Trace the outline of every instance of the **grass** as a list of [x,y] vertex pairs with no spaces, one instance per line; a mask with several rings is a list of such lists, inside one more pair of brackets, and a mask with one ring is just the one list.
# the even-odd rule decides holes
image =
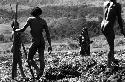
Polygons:
[[[51,55],[48,55],[47,51],[46,53],[45,51],[45,61],[46,65],[45,72],[45,77],[46,77],[48,81],[46,82],[72,82],[74,79],[74,82],[84,82],[82,81],[88,82],[92,81],[93,82],[102,82],[104,81],[99,81],[100,79],[103,80],[105,79],[101,75],[105,76],[104,71],[107,59],[108,45],[103,35],[100,36],[91,38],[93,41],[94,39],[94,43],[91,44],[91,56],[89,57],[84,57],[84,61],[83,62],[82,58],[79,53],[79,48],[76,48],[76,46],[74,51],[71,46],[68,44],[76,45],[78,41],[74,41],[69,39],[65,39],[65,41],[60,41],[54,42],[52,43],[53,51]],[[12,53],[1,53],[0,58],[0,67],[2,71],[1,72],[1,76],[0,80],[4,82],[13,82],[11,79],[11,73],[12,57]],[[116,36],[115,43],[115,57],[120,60],[124,60],[125,46],[124,47],[125,42],[124,41],[123,36]],[[5,50],[0,50],[2,51],[10,49],[12,43],[0,43],[0,47]],[[25,72],[28,77],[31,77],[29,70],[25,65],[26,65],[26,63],[23,57],[23,65]],[[20,73],[18,73],[18,78],[21,78]],[[35,61],[37,62],[37,54],[36,57]],[[29,44],[27,44],[26,47],[29,47]],[[101,65],[104,68],[100,68]],[[68,72],[65,70],[69,69]],[[108,78],[106,75],[106,79]],[[54,78],[49,78],[52,77]],[[74,46],[72,47],[74,48]],[[86,67],[87,65],[87,69]],[[102,73],[101,71],[102,69]],[[40,82],[42,82],[41,80]],[[121,62],[122,64],[122,61]],[[88,69],[90,70],[87,70]],[[76,74],[78,75],[75,75]]]
[[3,33],[8,30],[11,31],[12,31],[12,29],[10,25],[8,24],[9,25],[5,24],[0,24],[0,33]]

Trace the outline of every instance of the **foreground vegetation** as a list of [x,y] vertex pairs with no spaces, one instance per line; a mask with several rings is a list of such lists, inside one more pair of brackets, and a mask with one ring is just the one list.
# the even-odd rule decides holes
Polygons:
[[[44,78],[45,76],[44,82],[85,82],[115,82],[113,81],[120,82],[124,82],[125,80],[125,75],[124,77],[125,72],[124,68],[124,64],[125,46],[124,48],[125,41],[122,36],[116,36],[115,43],[115,58],[119,59],[120,60],[119,67],[114,65],[113,64],[114,68],[112,72],[108,74],[106,74],[105,69],[106,69],[107,57],[108,49],[108,45],[104,37],[105,36],[101,36],[97,37],[91,38],[94,42],[91,45],[91,56],[87,57],[81,57],[79,53],[79,47],[77,43],[77,41],[69,40],[66,41],[62,43],[52,43],[53,50],[52,54],[49,55],[46,51],[45,54],[45,65],[46,63],[44,74]],[[12,55],[9,51],[10,47],[9,48],[4,50],[8,50],[4,53],[1,53],[0,56],[0,64],[1,72],[0,81],[5,82],[14,82],[16,81],[12,81],[11,76],[12,59]],[[25,61],[24,54],[21,55],[23,55],[23,60],[22,58],[23,64],[23,66],[27,77],[31,78],[31,75],[27,66],[27,64]],[[17,78],[22,82],[26,82],[22,80],[21,80],[21,76],[19,71],[18,73],[18,77]],[[37,63],[38,61],[38,56],[36,53],[35,60]],[[39,82],[42,82],[42,79],[40,79]],[[27,46],[25,45],[27,48],[28,50],[28,44]],[[32,82],[34,81],[29,81]],[[23,53],[23,51],[21,52]],[[36,80],[35,82],[37,82]],[[75,46],[72,46],[73,45]]]

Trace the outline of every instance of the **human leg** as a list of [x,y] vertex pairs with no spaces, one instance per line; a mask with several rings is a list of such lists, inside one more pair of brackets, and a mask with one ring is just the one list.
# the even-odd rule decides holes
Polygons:
[[13,52],[13,57],[12,70],[12,78],[13,80],[16,76],[17,78],[17,65],[18,61],[17,57],[18,59],[17,52],[17,48],[16,44],[13,44],[13,50],[12,54]]
[[33,66],[38,72],[39,70],[39,68],[36,63],[33,59],[34,56],[38,48],[37,47],[35,43],[32,43],[32,44],[29,50],[28,57],[28,61],[32,67]]
[[26,77],[23,70],[22,64],[21,55],[22,55],[20,51],[18,57],[18,63],[19,67],[22,77]]
[[112,38],[109,42],[110,49],[109,53],[110,57],[109,57],[111,61],[117,65],[118,65],[118,61],[119,62],[116,58],[115,60],[114,53],[114,43],[115,35],[114,38]]
[[42,72],[43,74],[45,66],[44,57],[44,50],[40,50],[42,51],[39,51],[39,55],[40,65],[40,72]]
[[40,63],[40,72],[37,77],[38,80],[43,74],[45,66],[44,57],[44,53],[45,45],[44,44],[40,44],[44,46],[39,46],[38,50]]
[[85,48],[86,46],[85,50],[86,56],[90,56],[90,46],[91,45],[87,44],[86,44]]
[[108,43],[109,45],[109,49],[108,58],[108,62],[107,66],[110,68],[111,67],[111,63],[114,58],[115,60],[114,55],[114,40],[115,36],[112,32],[111,34],[105,35]]
[[15,56],[16,55],[13,55],[13,59],[12,68],[12,79],[14,79],[17,75],[17,60]]
[[85,56],[86,55],[85,50],[85,46],[81,46],[80,54],[81,56]]

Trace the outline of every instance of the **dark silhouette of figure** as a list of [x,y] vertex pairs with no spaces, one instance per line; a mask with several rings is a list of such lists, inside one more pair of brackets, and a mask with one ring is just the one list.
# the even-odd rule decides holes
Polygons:
[[[19,33],[14,32],[13,36],[12,34],[13,41],[14,39],[13,45],[11,51],[13,54],[13,58],[12,71],[12,79],[16,79],[15,78],[17,75],[17,65],[18,63],[19,67],[22,77],[25,78],[26,77],[23,70],[22,64],[22,60],[20,59],[22,59],[22,55],[20,50],[21,48],[21,34]],[[12,30],[19,29],[19,23],[18,22],[14,20],[11,25],[11,27],[14,29]]]
[[[28,61],[31,65],[32,66],[36,69],[37,73],[37,79],[39,79],[43,74],[45,65],[44,60],[44,55],[45,45],[45,41],[42,33],[43,31],[44,30],[45,30],[47,39],[49,44],[48,51],[49,52],[51,52],[52,51],[51,42],[50,34],[48,28],[46,21],[44,19],[40,18],[41,13],[42,15],[42,11],[39,7],[35,7],[31,12],[31,15],[34,17],[29,17],[24,27],[20,29],[17,29],[16,32],[24,32],[28,26],[29,26],[31,30],[30,31],[31,37],[32,35],[32,42],[31,46],[29,50],[28,57]],[[33,59],[35,54],[38,50],[39,56],[40,66],[40,70],[36,63]]]
[[110,68],[111,68],[111,63],[113,63],[118,64],[118,60],[114,58],[114,44],[115,34],[113,29],[115,21],[117,20],[120,28],[121,29],[121,33],[125,36],[123,29],[123,21],[121,15],[121,5],[120,4],[115,1],[117,0],[111,0],[104,2],[104,18],[101,24],[101,28],[102,32],[106,38],[109,45],[109,48],[110,50],[108,54],[108,60],[107,67]]
[[79,44],[81,48],[80,52],[81,56],[90,56],[90,39],[88,33],[88,31],[86,27],[85,26],[82,30],[81,35],[79,37]]

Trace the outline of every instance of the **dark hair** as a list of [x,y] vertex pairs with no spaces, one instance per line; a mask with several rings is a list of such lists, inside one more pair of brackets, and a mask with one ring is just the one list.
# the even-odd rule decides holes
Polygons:
[[36,17],[42,14],[42,12],[41,8],[37,7],[36,7],[32,9],[31,14],[32,16]]

